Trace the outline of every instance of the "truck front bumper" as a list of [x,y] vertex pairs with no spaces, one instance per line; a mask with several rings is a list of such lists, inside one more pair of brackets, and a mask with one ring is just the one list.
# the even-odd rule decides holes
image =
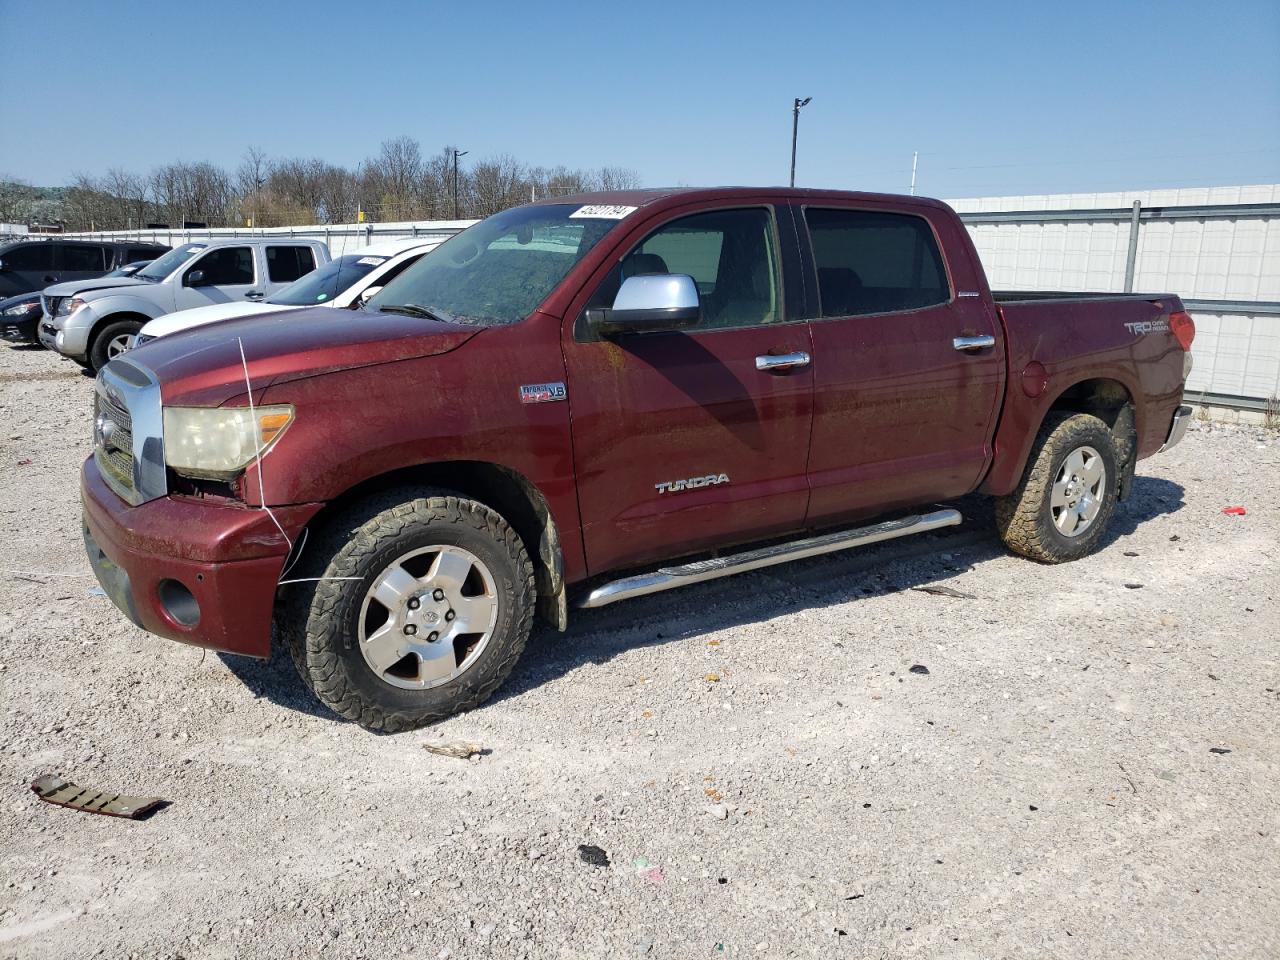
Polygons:
[[[135,624],[162,637],[227,652],[264,658],[270,655],[271,622],[279,577],[290,548],[266,510],[166,496],[137,506],[128,505],[106,485],[92,457],[82,467],[83,534],[88,557],[99,582],[112,601]],[[272,509],[292,542],[323,504],[306,504]]]
[[1184,404],[1179,406],[1173,416],[1168,436],[1165,442],[1156,453],[1163,453],[1177,444],[1183,439],[1193,414],[1193,407]]

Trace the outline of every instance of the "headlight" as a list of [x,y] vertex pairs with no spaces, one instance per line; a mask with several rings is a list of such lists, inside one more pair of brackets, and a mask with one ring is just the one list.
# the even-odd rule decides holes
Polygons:
[[167,465],[184,476],[215,479],[232,479],[259,455],[269,449],[292,421],[294,413],[292,405],[273,405],[254,408],[252,414],[248,407],[215,408],[166,407],[163,412],[164,452]]
[[17,304],[7,308],[3,311],[3,315],[8,316],[21,316],[31,311],[39,305],[27,303],[25,304]]
[[73,297],[61,300],[57,308],[56,316],[68,316],[85,305],[85,301],[78,297]]

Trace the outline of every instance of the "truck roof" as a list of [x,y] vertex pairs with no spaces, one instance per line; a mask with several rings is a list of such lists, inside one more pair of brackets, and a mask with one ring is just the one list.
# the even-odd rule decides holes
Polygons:
[[589,192],[536,200],[537,205],[568,203],[635,206],[642,207],[665,201],[692,202],[707,200],[748,200],[765,197],[794,199],[798,201],[835,200],[872,201],[951,209],[942,201],[919,196],[821,189],[774,187],[723,186],[719,187],[673,187]]

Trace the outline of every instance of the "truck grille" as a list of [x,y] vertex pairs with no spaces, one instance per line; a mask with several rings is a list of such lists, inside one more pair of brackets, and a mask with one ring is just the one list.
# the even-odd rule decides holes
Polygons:
[[120,492],[133,492],[134,484],[132,422],[129,411],[99,392],[95,397],[94,422],[94,441],[95,459],[108,481]]

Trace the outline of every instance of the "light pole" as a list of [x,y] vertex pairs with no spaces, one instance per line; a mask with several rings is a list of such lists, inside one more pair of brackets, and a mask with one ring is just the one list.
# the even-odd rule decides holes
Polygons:
[[805,106],[811,102],[812,97],[795,98],[793,109],[793,129],[791,159],[790,187],[794,187],[795,183],[795,175],[796,155],[798,132],[798,119],[801,108]]
[[459,219],[458,169],[458,162],[460,157],[467,154],[469,151],[460,151],[454,148],[453,153],[454,168],[453,171],[453,189],[454,217],[455,221]]

